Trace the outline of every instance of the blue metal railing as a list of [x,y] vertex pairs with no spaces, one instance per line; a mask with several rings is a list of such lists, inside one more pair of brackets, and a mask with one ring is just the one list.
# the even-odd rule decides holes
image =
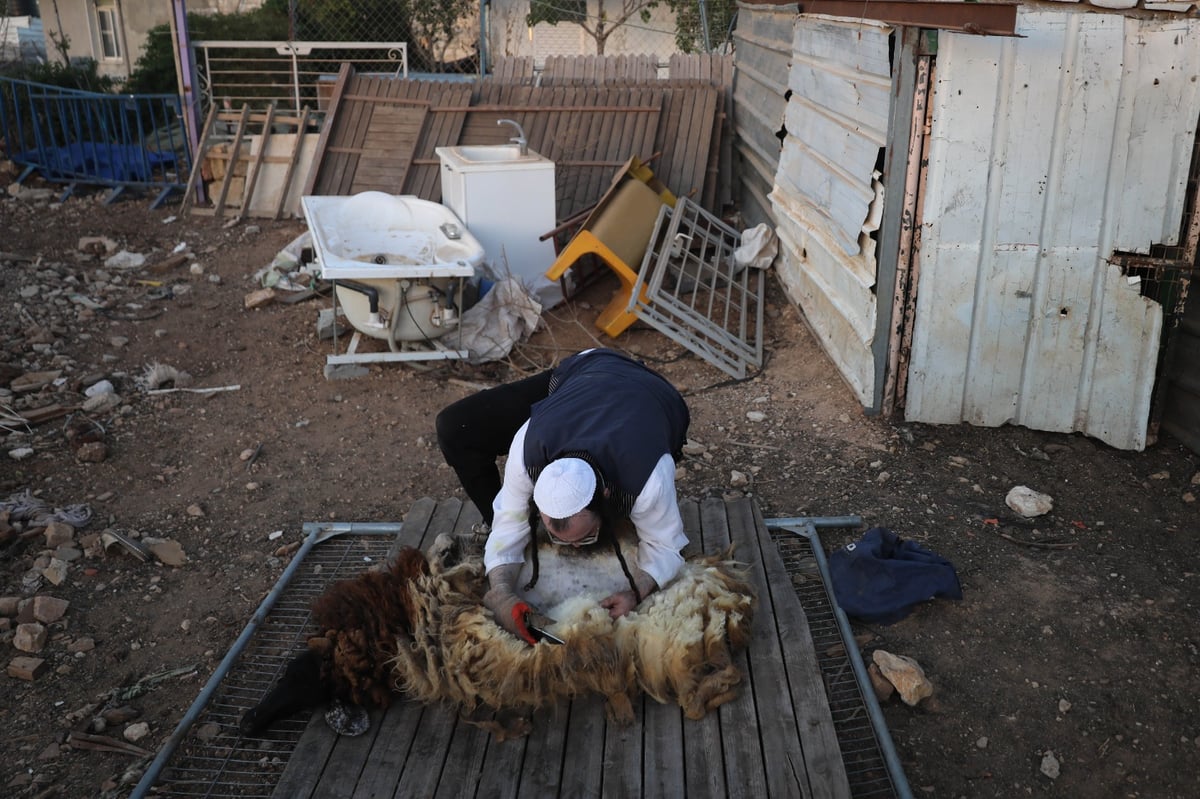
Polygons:
[[36,172],[49,181],[67,185],[64,198],[80,185],[111,187],[110,202],[126,188],[146,188],[160,191],[152,207],[158,207],[173,190],[184,191],[193,164],[183,123],[180,97],[167,94],[145,95],[95,93],[0,77],[0,134],[9,159],[24,169],[17,182]]

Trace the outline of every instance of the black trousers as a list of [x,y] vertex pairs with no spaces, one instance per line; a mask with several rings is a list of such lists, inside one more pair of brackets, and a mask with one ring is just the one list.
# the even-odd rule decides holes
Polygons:
[[552,371],[482,391],[453,403],[442,410],[436,417],[437,440],[446,462],[455,472],[464,490],[489,525],[493,522],[493,502],[501,487],[502,479],[497,463],[498,458],[507,454],[516,432],[530,417],[532,405],[548,396]]

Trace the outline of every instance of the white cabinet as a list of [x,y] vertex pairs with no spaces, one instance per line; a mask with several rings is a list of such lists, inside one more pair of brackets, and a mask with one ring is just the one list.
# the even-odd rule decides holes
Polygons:
[[435,148],[441,162],[442,203],[453,211],[483,246],[488,269],[496,279],[509,275],[519,278],[546,309],[562,301],[560,285],[543,277],[556,258],[552,240],[539,241],[539,237],[556,227],[555,168],[554,162],[532,151],[522,153],[512,145]]

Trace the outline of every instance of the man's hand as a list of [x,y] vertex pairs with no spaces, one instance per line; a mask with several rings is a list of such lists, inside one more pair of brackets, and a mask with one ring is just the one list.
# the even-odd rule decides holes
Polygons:
[[608,610],[611,618],[616,619],[626,615],[638,605],[637,598],[633,591],[621,591],[613,594],[601,601],[600,605]]
[[517,595],[515,588],[522,564],[507,564],[494,568],[488,575],[490,588],[483,597],[483,605],[493,612],[496,623],[510,633],[533,645],[537,642],[528,629],[528,617],[536,611],[532,608]]

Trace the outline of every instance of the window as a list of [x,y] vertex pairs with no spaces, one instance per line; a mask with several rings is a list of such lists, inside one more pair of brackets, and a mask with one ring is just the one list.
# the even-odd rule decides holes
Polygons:
[[117,13],[115,7],[97,7],[97,18],[101,56],[107,60],[121,58],[121,53],[117,21]]

